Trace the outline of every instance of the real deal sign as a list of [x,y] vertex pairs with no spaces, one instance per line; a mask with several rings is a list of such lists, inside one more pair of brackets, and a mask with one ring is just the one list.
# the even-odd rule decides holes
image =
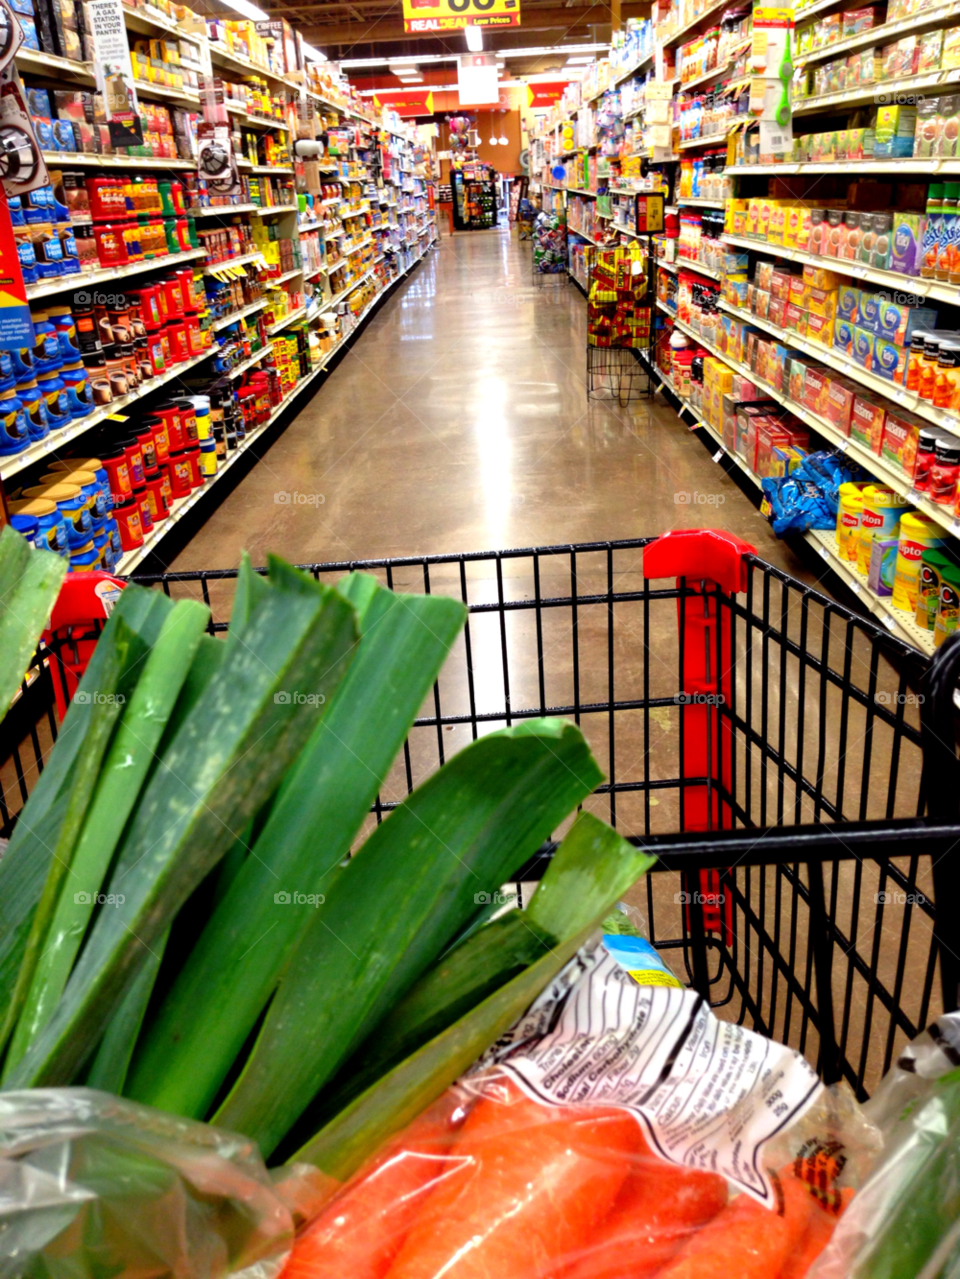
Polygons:
[[507,27],[520,25],[520,0],[403,0],[404,25],[407,33],[425,33],[458,30],[470,25],[482,27]]

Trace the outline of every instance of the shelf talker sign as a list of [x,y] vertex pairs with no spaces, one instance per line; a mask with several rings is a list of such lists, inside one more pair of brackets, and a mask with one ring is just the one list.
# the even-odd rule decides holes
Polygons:
[[[401,117],[407,118],[434,114],[434,105],[433,92],[429,90],[411,90],[398,95],[392,95],[384,102]],[[381,111],[384,104],[375,95],[373,100],[376,110]]]
[[404,27],[407,33],[422,34],[459,30],[469,25],[492,28],[519,26],[521,21],[520,12],[520,0],[403,0]]
[[143,136],[127,37],[122,0],[90,0],[86,6],[91,22],[95,56],[95,71],[98,89],[103,96],[106,116],[113,146],[118,147],[143,144]]

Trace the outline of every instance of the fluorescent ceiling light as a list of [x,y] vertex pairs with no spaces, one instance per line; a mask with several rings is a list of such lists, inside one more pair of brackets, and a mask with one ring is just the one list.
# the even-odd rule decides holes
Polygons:
[[470,23],[464,28],[467,48],[471,52],[480,52],[483,48],[483,36],[482,29]]
[[261,9],[247,0],[226,0],[227,4],[242,16],[255,21],[264,21],[269,19],[269,15]]

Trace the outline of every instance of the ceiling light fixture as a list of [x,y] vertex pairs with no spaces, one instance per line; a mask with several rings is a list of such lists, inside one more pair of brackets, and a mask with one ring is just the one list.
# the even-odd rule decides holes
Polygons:
[[469,24],[464,28],[467,48],[471,52],[480,52],[483,48],[483,37],[482,28],[478,27],[473,24]]
[[243,16],[254,21],[262,21],[269,20],[269,15],[261,9],[247,0],[225,0],[228,5]]

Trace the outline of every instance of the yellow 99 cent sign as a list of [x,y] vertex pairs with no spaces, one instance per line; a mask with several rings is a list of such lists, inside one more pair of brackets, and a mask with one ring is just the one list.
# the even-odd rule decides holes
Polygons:
[[403,9],[405,32],[413,34],[423,34],[458,30],[470,25],[490,28],[520,26],[520,0],[403,0]]

